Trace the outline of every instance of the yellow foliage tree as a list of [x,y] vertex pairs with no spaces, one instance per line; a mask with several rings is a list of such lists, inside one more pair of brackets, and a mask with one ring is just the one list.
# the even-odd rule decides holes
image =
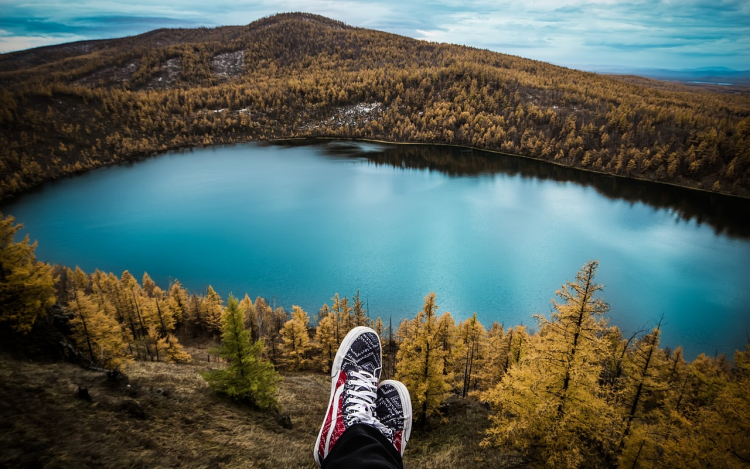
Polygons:
[[606,333],[606,323],[601,317],[608,309],[608,305],[594,296],[602,287],[593,281],[598,263],[594,261],[586,264],[576,276],[576,282],[568,282],[556,293],[562,301],[553,301],[554,311],[549,319],[537,315],[540,332],[529,342],[527,355],[511,369],[497,386],[483,395],[493,407],[492,424],[482,445],[497,446],[518,451],[530,460],[547,467],[596,467],[611,466],[618,435],[615,410],[607,400],[607,390],[599,383],[600,365],[605,353],[601,344],[602,338]]
[[401,339],[400,347],[397,353],[396,379],[402,382],[409,389],[413,408],[417,410],[417,421],[422,425],[426,425],[427,418],[433,415],[439,415],[439,407],[449,389],[449,384],[443,372],[445,354],[441,342],[437,338],[438,329],[436,312],[438,308],[435,302],[435,292],[426,295],[423,308],[414,319],[403,321],[399,329],[398,334]]
[[307,362],[306,355],[310,347],[310,340],[308,330],[309,317],[306,312],[296,305],[292,309],[292,318],[284,324],[280,332],[283,340],[284,361],[290,370],[298,370],[304,366]]
[[14,237],[24,225],[14,225],[14,219],[11,215],[4,218],[0,215],[0,324],[7,323],[12,330],[22,333],[29,333],[37,319],[43,315],[48,307],[55,302],[52,272],[52,266],[36,261],[34,253],[36,243],[30,244],[28,234],[19,242],[14,242]]

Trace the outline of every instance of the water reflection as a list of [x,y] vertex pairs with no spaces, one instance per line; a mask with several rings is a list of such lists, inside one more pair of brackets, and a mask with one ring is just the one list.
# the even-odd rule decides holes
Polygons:
[[737,238],[750,238],[750,200],[707,192],[703,192],[662,184],[594,173],[556,165],[543,161],[462,148],[436,145],[391,145],[352,141],[328,141],[300,140],[281,142],[282,146],[314,145],[323,149],[328,156],[344,158],[365,158],[374,164],[405,168],[434,170],[454,177],[494,174],[502,174],[562,182],[569,182],[593,188],[602,195],[612,200],[623,200],[633,203],[641,202],[654,208],[668,210],[686,221],[695,221],[698,225],[707,224],[712,227],[715,233]]

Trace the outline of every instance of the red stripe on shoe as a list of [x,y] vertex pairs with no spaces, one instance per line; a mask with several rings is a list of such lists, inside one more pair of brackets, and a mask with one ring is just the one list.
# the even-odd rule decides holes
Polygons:
[[329,414],[325,421],[321,440],[319,448],[319,452],[321,461],[328,455],[343,430],[339,430],[339,426],[343,429],[344,421],[343,423],[342,408],[343,403],[341,398],[340,400],[341,389],[346,382],[347,376],[344,370],[340,371],[334,392],[334,398],[329,409]]
[[402,438],[403,430],[399,430],[395,432],[394,437],[394,445],[399,453],[402,454]]

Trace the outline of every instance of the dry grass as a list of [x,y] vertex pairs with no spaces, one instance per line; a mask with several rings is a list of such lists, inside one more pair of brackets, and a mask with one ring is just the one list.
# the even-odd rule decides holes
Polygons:
[[[197,360],[189,365],[141,362],[131,365],[128,371],[130,387],[109,381],[103,372],[88,370],[66,363],[36,363],[16,360],[0,353],[0,467],[47,468],[99,467],[114,468],[159,468],[163,467],[216,468],[315,468],[312,449],[329,395],[329,380],[322,374],[309,372],[286,374],[279,390],[282,412],[291,416],[293,429],[283,429],[276,414],[256,411],[213,394],[198,373],[218,364],[206,362],[208,344],[191,347],[190,351]],[[455,400],[445,409],[450,424],[437,422],[428,430],[415,429],[406,451],[405,466],[412,468],[508,467],[515,461],[493,451],[479,449],[480,433],[487,423],[487,410],[478,403]],[[147,415],[144,420],[123,408],[123,403],[135,400]],[[93,401],[89,403],[76,397],[78,386],[87,386]]]

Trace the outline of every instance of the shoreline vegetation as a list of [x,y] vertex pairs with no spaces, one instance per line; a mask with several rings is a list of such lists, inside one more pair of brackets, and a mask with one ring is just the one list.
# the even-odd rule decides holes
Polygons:
[[[209,286],[204,296],[188,291],[176,280],[162,290],[145,272],[140,283],[127,271],[119,277],[96,270],[93,274],[38,262],[28,236],[19,242],[12,239],[21,227],[10,216],[0,220],[0,351],[26,359],[66,360],[107,373],[106,382],[91,375],[78,383],[77,398],[91,402],[91,396],[79,383],[94,383],[94,390],[106,399],[95,419],[86,409],[78,409],[100,427],[114,411],[139,420],[147,417],[126,374],[139,376],[152,387],[142,401],[162,426],[179,425],[167,416],[158,401],[181,374],[181,390],[172,396],[188,412],[192,403],[203,406],[209,429],[222,424],[224,416],[213,417],[208,409],[215,405],[224,415],[250,413],[254,418],[277,420],[279,433],[294,427],[289,414],[261,418],[263,408],[279,411],[279,404],[295,409],[294,421],[304,421],[305,432],[286,433],[299,448],[312,443],[318,414],[307,413],[289,400],[289,392],[306,394],[304,387],[326,388],[317,377],[328,372],[341,340],[354,326],[371,326],[380,335],[383,346],[383,379],[398,378],[411,390],[416,426],[404,460],[438,468],[471,454],[478,467],[703,467],[709,464],[740,468],[750,461],[750,345],[735,352],[734,361],[702,354],[691,362],[685,360],[681,348],[665,349],[659,345],[662,324],[626,337],[604,317],[611,307],[599,296],[604,287],[594,282],[599,262],[590,261],[557,291],[550,316],[534,315],[538,329],[531,333],[525,326],[505,327],[496,322],[486,328],[475,315],[457,324],[450,312],[440,313],[435,293],[426,295],[423,310],[395,325],[371,318],[358,292],[350,298],[336,293],[312,318],[300,307],[273,309],[262,297],[224,300]],[[44,460],[62,464],[69,447],[49,441],[45,452],[37,452],[41,430],[37,423],[62,412],[50,408],[46,392],[44,410],[29,409],[25,391],[7,398],[28,411],[0,428],[0,441],[25,449],[0,456],[0,463],[21,466]],[[1,372],[15,383],[23,383],[24,365],[0,356]],[[466,435],[447,440],[442,429],[456,425]],[[209,382],[211,388],[229,398],[210,397],[207,386],[195,380],[197,373]],[[196,349],[195,344],[217,343],[221,336],[221,349]],[[295,465],[308,466],[311,460],[294,454]],[[297,389],[293,392],[279,379],[279,371]],[[141,460],[141,465],[152,466],[156,455]],[[146,428],[140,437],[149,442],[153,434]],[[40,371],[48,375],[54,364]]]
[[308,138],[357,139],[403,144],[416,143],[452,145],[531,158],[597,173],[668,184],[746,198],[750,196],[750,98],[745,94],[712,93],[646,80],[635,83],[469,47],[431,43],[347,25],[315,15],[297,13],[275,15],[244,26],[192,30],[164,29],[132,37],[52,46],[0,55],[0,180],[0,200],[47,181],[99,167],[177,149],[218,144]]

